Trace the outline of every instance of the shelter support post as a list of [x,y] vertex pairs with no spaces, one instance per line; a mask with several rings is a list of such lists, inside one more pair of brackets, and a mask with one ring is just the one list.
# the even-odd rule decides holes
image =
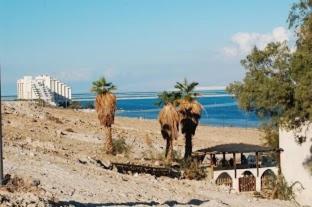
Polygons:
[[281,175],[281,165],[280,154],[280,150],[277,150],[276,153],[277,160],[278,170],[278,175]]
[[211,179],[214,179],[214,167],[213,156],[214,155],[210,154],[210,161],[211,175]]
[[256,152],[256,163],[257,173],[257,177],[259,177],[259,152]]
[[233,157],[234,171],[234,176],[236,180],[237,177],[237,172],[236,159],[236,153],[233,153]]

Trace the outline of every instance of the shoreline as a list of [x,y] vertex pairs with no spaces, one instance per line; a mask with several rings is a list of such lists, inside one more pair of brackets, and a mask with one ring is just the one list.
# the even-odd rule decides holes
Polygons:
[[[216,124],[202,123],[200,119],[199,121],[199,126],[215,127],[222,128],[233,128],[250,129],[259,130],[259,126],[255,126],[253,127],[247,124],[248,125],[242,126],[236,126],[228,124]],[[115,117],[126,118],[141,120],[147,120],[158,121],[158,118],[148,118],[142,117],[128,116],[118,115],[117,112],[115,116]],[[78,109],[78,111],[85,113],[95,113],[95,109]]]

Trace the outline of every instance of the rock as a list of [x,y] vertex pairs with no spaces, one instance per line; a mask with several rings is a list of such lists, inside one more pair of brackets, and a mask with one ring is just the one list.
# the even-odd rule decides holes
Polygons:
[[41,182],[40,181],[39,179],[35,179],[32,181],[32,185],[35,186],[39,186]]
[[61,130],[60,135],[67,135],[67,133],[66,133],[62,131]]
[[158,160],[154,162],[155,167],[156,166],[160,166],[160,160],[159,162]]
[[78,159],[79,163],[83,164],[87,164],[88,160],[85,158],[80,158]]
[[112,167],[112,163],[108,160],[103,160],[102,162],[104,167],[107,169],[110,169]]
[[113,167],[112,163],[108,160],[100,160],[94,159],[98,165],[104,168],[105,169],[111,169],[109,170],[113,169]]
[[178,167],[180,167],[180,164],[176,162],[172,162],[171,165],[173,168]]
[[123,181],[128,181],[128,178],[127,178],[123,176],[121,177]]

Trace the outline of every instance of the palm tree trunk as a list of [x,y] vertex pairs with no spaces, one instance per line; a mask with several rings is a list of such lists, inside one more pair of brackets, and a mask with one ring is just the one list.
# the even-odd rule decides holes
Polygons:
[[185,136],[185,149],[184,160],[186,160],[190,158],[192,153],[192,135],[190,133],[186,133]]
[[113,152],[112,134],[112,128],[110,127],[104,127],[105,141],[105,152],[108,154],[112,154]]
[[167,138],[166,153],[166,160],[168,161],[172,161],[173,157],[173,142],[172,138]]

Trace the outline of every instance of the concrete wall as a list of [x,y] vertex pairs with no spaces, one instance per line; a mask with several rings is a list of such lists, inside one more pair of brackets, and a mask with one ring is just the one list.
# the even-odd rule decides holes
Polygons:
[[[312,205],[312,175],[309,170],[305,168],[303,164],[305,160],[311,156],[310,149],[312,145],[312,124],[303,127],[299,130],[293,131],[287,131],[283,129],[280,129],[279,134],[280,147],[285,150],[281,154],[281,168],[282,172],[286,179],[289,184],[298,181],[302,184],[305,189],[301,191],[298,185],[297,192],[297,196],[296,200],[303,205]],[[301,145],[295,142],[295,135],[302,136],[306,136],[306,142],[302,143]]]
[[264,172],[268,170],[271,170],[276,176],[278,172],[278,168],[276,167],[262,167],[264,168],[259,168],[259,173],[257,176],[257,169],[255,168],[241,169],[237,169],[237,175],[235,179],[235,171],[233,170],[222,170],[214,171],[213,175],[213,179],[215,182],[222,173],[227,173],[232,179],[233,186],[232,187],[234,190],[239,191],[239,178],[243,177],[244,172],[248,171],[251,172],[256,179],[256,191],[261,191],[261,178]]

